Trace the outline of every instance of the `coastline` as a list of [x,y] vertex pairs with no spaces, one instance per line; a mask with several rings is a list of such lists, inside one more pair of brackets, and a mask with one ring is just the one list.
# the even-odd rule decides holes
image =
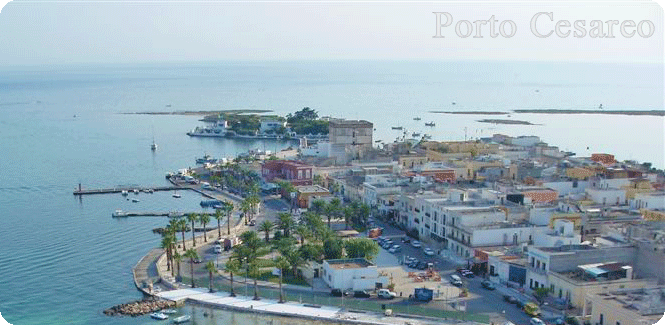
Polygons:
[[515,113],[526,113],[549,114],[594,114],[617,115],[635,115],[658,116],[665,116],[665,110],[637,110],[633,111],[629,110],[578,110],[556,109],[517,109],[512,111]]
[[207,115],[225,113],[233,113],[237,114],[252,113],[259,114],[273,112],[273,110],[247,109],[239,109],[237,110],[214,110],[206,111],[202,110],[198,111],[172,111],[142,112],[122,112],[118,114],[127,115],[181,115],[192,116]]
[[480,119],[482,120],[477,120],[477,122],[486,123],[498,124],[515,125],[539,125],[527,121],[517,120],[497,119]]

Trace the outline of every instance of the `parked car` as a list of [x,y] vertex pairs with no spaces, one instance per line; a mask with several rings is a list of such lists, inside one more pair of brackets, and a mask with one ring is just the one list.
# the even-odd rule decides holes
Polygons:
[[386,299],[392,299],[396,297],[398,295],[394,292],[392,292],[387,289],[379,289],[377,293],[377,295],[379,298]]
[[390,253],[394,253],[402,251],[401,250],[401,246],[399,245],[393,245],[389,250]]
[[485,280],[481,282],[481,286],[486,289],[489,290],[495,290],[496,288],[494,284],[490,281],[489,280]]
[[511,304],[517,304],[518,302],[517,298],[514,297],[509,295],[503,295],[503,300]]
[[199,264],[197,263],[202,263],[202,259],[197,257],[198,258],[193,259],[193,262]]
[[532,319],[531,317],[529,324],[532,325],[547,325],[541,319],[534,317]]
[[401,241],[404,243],[410,243],[411,239],[405,236],[401,238]]
[[255,220],[251,220],[249,224],[249,226],[255,226],[256,224]]
[[419,263],[418,261],[416,268],[419,270],[423,270],[427,269],[427,263],[426,263],[422,261],[420,261]]
[[[541,314],[540,310],[538,305],[532,302],[528,302],[530,303],[526,303],[522,308],[526,314],[535,318],[536,316],[540,316]],[[537,324],[535,325],[539,325],[541,324]]]
[[411,242],[411,244],[414,248],[418,248],[422,247],[421,243],[419,241],[415,240]]
[[473,272],[466,270],[468,271],[463,272],[462,275],[467,278],[474,278],[475,276]]
[[363,290],[359,291],[355,291],[353,295],[356,298],[369,298],[370,296],[370,295],[367,291]]
[[332,289],[331,292],[331,296],[338,297],[342,297],[343,295],[343,294],[342,290],[338,289]]
[[429,256],[431,256],[435,254],[433,250],[429,248],[425,248],[424,251],[425,254]]

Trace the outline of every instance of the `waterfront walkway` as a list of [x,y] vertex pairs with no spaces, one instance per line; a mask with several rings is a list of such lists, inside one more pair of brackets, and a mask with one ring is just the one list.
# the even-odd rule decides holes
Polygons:
[[[223,292],[210,293],[207,288],[195,288],[191,289],[182,289],[162,292],[157,294],[158,297],[180,303],[186,302],[225,309],[282,316],[304,318],[315,320],[362,324],[414,324],[442,324],[447,322],[441,320],[431,320],[389,316],[378,313],[346,310],[337,307],[303,304],[292,302],[280,303],[276,300],[270,299],[253,300],[252,297],[242,296],[231,297],[229,293]],[[464,324],[478,324],[471,322],[462,322],[450,321],[447,323]]]

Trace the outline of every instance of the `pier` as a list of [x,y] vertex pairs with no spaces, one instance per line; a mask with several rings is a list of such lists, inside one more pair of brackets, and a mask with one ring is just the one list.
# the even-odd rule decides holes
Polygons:
[[174,211],[170,212],[151,212],[147,211],[139,212],[133,212],[117,211],[111,214],[113,218],[136,217],[183,217],[191,213],[194,213],[198,215],[205,214],[212,216],[214,214],[207,212],[178,212]]
[[100,194],[121,193],[122,191],[126,191],[129,193],[133,192],[136,190],[140,192],[153,191],[165,191],[186,190],[191,189],[187,187],[175,186],[164,186],[148,187],[124,186],[111,188],[99,189],[82,189],[79,183],[79,187],[73,191],[73,194],[78,196],[85,195]]

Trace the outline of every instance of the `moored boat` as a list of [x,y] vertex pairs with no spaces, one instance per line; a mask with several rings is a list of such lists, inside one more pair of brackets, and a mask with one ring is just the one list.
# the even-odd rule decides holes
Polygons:
[[165,310],[161,310],[160,312],[166,314],[173,314],[177,313],[177,310],[175,309],[163,309]]
[[400,126],[397,127],[392,127],[393,130],[401,130],[404,128]]
[[156,313],[151,313],[150,316],[151,318],[159,320],[164,320],[169,318],[169,316],[161,312],[154,312]]
[[122,190],[121,193],[123,196],[127,196],[128,195],[128,191],[124,190]]
[[180,198],[181,196],[179,193],[175,192],[172,194],[172,197],[176,198]]
[[424,124],[427,126],[431,126],[431,127],[435,126],[435,123],[433,122],[429,122]]
[[190,321],[191,317],[190,315],[183,315],[178,317],[177,317],[173,319],[173,323],[178,324],[184,323]]

